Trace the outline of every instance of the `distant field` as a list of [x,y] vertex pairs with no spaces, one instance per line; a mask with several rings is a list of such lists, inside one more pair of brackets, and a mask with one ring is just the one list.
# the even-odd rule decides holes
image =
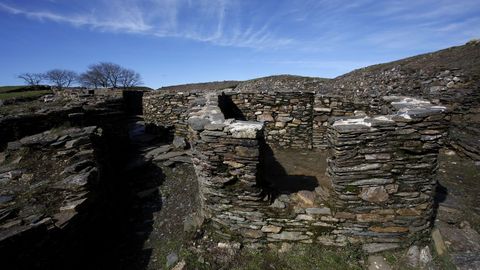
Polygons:
[[33,98],[40,97],[43,95],[52,93],[49,86],[40,85],[35,87],[24,85],[19,85],[17,86],[0,86],[0,100],[4,100],[16,98]]
[[15,91],[28,87],[26,86],[0,86],[0,93],[5,93],[13,91]]
[[33,91],[13,92],[8,92],[6,93],[2,91],[0,91],[0,100],[5,100],[15,98],[31,98],[40,97],[47,94],[51,94],[53,92],[50,90],[33,90]]

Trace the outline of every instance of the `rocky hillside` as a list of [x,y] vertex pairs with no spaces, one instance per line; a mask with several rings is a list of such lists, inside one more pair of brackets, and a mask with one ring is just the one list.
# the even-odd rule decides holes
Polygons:
[[356,97],[373,97],[387,95],[406,95],[436,99],[445,104],[460,103],[464,102],[478,104],[480,99],[478,93],[480,70],[480,41],[472,41],[465,45],[450,48],[435,52],[412,57],[401,60],[359,69],[333,79],[329,91],[351,91]]
[[241,81],[218,81],[214,82],[197,83],[178,85],[168,86],[162,87],[157,90],[161,91],[184,91],[205,90],[221,90],[227,88],[233,88],[237,86],[240,82]]

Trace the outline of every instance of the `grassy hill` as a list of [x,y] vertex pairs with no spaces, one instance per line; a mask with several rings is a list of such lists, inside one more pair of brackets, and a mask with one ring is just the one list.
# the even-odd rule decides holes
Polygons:
[[17,99],[24,99],[22,98],[34,99],[42,96],[47,94],[51,94],[52,92],[49,86],[36,86],[38,87],[27,86],[21,85],[23,86],[0,86],[0,100]]

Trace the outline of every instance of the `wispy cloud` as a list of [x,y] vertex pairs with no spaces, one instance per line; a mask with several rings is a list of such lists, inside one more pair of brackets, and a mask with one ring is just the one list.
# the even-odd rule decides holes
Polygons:
[[110,1],[104,0],[87,12],[77,12],[28,9],[0,3],[0,9],[11,14],[24,16],[28,18],[43,21],[52,21],[58,23],[66,23],[78,27],[89,27],[95,30],[114,32],[121,32],[151,35],[159,37],[167,37],[184,38],[202,42],[207,42],[222,46],[248,47],[260,49],[280,47],[291,43],[291,39],[279,37],[270,31],[265,23],[259,22],[255,25],[250,25],[244,22],[239,13],[241,6],[241,2],[224,0],[156,0],[137,1],[129,0]]
[[117,31],[122,31],[134,33],[139,33],[149,31],[152,27],[145,24],[140,17],[131,16],[132,14],[124,17],[129,19],[122,20],[105,18],[98,18],[94,13],[86,14],[63,15],[47,11],[30,11],[13,7],[2,3],[0,3],[0,8],[9,13],[16,15],[22,15],[28,18],[43,21],[47,20],[59,23],[67,23],[79,27],[84,26],[88,26],[96,29],[112,31],[119,32]]
[[349,47],[364,48],[371,46],[391,50],[409,47],[425,47],[426,42],[438,48],[456,41],[460,42],[480,34],[479,30],[480,26],[478,0],[421,0],[417,1],[391,0],[380,1],[374,0],[287,0],[263,1],[228,0],[103,0],[95,1],[71,0],[66,4],[59,1],[45,5],[36,4],[22,5],[10,0],[0,0],[0,11],[37,20],[69,24],[78,27],[84,27],[99,31],[143,34],[166,38],[170,37],[188,39],[223,46],[262,49],[293,49],[306,52],[331,51]]

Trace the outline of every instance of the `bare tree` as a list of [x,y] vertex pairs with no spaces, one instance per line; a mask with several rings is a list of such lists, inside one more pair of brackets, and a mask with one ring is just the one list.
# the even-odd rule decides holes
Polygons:
[[100,63],[92,65],[88,67],[87,71],[81,74],[79,79],[80,83],[84,86],[91,87],[111,87],[116,88],[120,86],[129,87],[141,84],[141,78],[139,74],[132,70],[123,68],[120,65],[108,62],[100,62]]
[[92,69],[87,70],[89,71],[83,73],[79,75],[78,80],[78,81],[82,86],[92,88],[105,87],[109,86],[106,80],[102,79],[102,75],[97,71]]
[[130,69],[123,69],[121,73],[120,80],[121,85],[126,89],[127,88],[140,85],[142,84],[142,80],[140,74]]
[[40,73],[23,73],[19,75],[16,77],[23,80],[27,85],[34,86],[38,86],[44,78],[44,75]]
[[99,65],[101,66],[107,79],[109,83],[113,88],[117,88],[118,87],[118,83],[122,73],[123,69],[120,65],[112,63],[106,62],[101,62]]
[[78,75],[76,72],[68,70],[54,69],[45,73],[45,78],[52,83],[59,89],[64,89],[62,88],[69,87],[73,82],[77,81]]

